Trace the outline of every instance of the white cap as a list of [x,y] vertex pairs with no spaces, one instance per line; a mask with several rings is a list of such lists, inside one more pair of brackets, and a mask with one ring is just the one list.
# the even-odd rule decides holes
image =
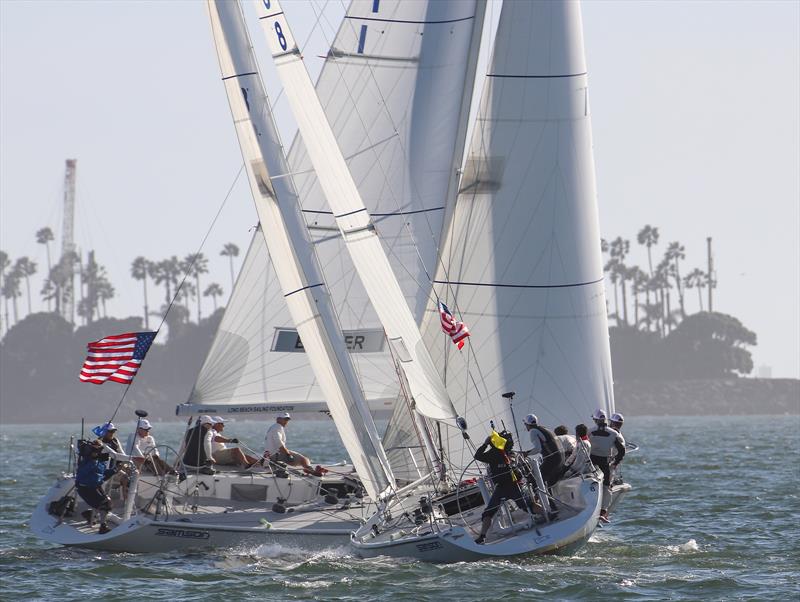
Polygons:
[[606,416],[605,412],[601,409],[597,409],[592,416],[593,421],[594,420],[600,421],[604,421],[606,420]]
[[216,424],[224,424],[225,422],[225,420],[220,416],[214,416],[212,419],[213,423]]
[[146,419],[140,419],[138,424],[138,428],[144,429],[149,431],[152,427],[151,423]]
[[284,419],[291,419],[291,417],[289,413],[287,412],[282,412],[276,417],[279,419],[283,418]]
[[201,415],[199,418],[199,422],[201,425],[206,424],[213,424],[214,422],[210,416],[206,415]]
[[624,418],[622,414],[619,413],[615,413],[611,415],[610,421],[613,422],[622,423],[624,422]]
[[537,416],[533,414],[528,414],[523,420],[524,424],[533,426],[538,425],[538,420]]

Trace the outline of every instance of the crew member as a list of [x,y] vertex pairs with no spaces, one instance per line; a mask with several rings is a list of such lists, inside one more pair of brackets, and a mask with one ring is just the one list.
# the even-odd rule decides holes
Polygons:
[[531,443],[531,448],[526,455],[541,454],[543,458],[540,470],[545,483],[549,487],[555,484],[563,473],[564,465],[564,453],[561,443],[552,431],[538,424],[538,419],[534,414],[529,414],[522,420],[529,434]]
[[[613,413],[609,420],[609,426],[621,434],[624,421],[623,415],[619,413]],[[612,471],[611,484],[614,485],[623,483],[621,472],[614,469]],[[615,448],[613,448],[611,453],[610,462],[616,468],[617,453]]]
[[155,475],[176,474],[178,473],[161,458],[154,439],[151,433],[152,427],[151,423],[145,419],[140,419],[137,424],[137,428],[135,432],[130,435],[127,440],[125,449],[130,452],[131,459],[139,470],[146,466],[145,470],[152,471]]
[[213,463],[214,465],[212,442],[215,432],[212,428],[213,422],[210,416],[206,415],[201,415],[198,421],[198,424],[187,431],[184,441],[183,463],[187,466],[200,468],[199,472],[203,474],[214,474]]
[[475,541],[479,544],[484,543],[487,534],[491,526],[493,517],[499,509],[503,499],[514,501],[519,508],[530,511],[521,491],[509,457],[513,444],[512,434],[505,430],[498,434],[494,433],[489,436],[475,453],[474,458],[487,464],[490,477],[494,485],[494,491],[482,514],[482,522],[480,534]]
[[570,457],[575,449],[576,441],[576,437],[568,433],[567,427],[563,425],[559,425],[554,430],[554,434],[561,443],[564,454],[565,460]]
[[294,466],[301,466],[308,472],[313,473],[310,459],[299,453],[288,449],[286,446],[286,438],[285,429],[291,419],[289,412],[284,412],[277,417],[275,422],[266,432],[264,444],[265,448],[264,457],[273,462],[280,462]]
[[[596,426],[589,434],[589,439],[591,446],[591,462],[602,470],[604,477],[604,494],[600,516],[601,520],[608,521],[608,508],[612,499],[611,488],[611,478],[612,468],[617,466],[625,456],[625,441],[620,433],[606,425],[606,413],[599,408],[592,416]],[[611,454],[614,449],[618,452],[612,464],[610,461]]]
[[584,424],[580,424],[575,427],[576,439],[575,449],[565,461],[566,471],[566,476],[572,476],[586,473],[594,470],[590,459],[591,455],[591,446],[588,435],[588,427]]
[[225,426],[225,420],[220,416],[212,417],[214,434],[212,442],[212,453],[215,463],[219,465],[234,465],[247,468],[256,463],[258,459],[245,455],[241,449],[237,447],[228,447],[226,443],[235,444],[239,444],[238,438],[228,438],[223,435],[223,431]]
[[78,460],[75,478],[76,490],[80,497],[87,503],[90,508],[81,514],[89,526],[93,525],[93,511],[98,511],[100,518],[99,534],[103,534],[110,531],[107,525],[107,515],[113,505],[110,498],[102,489],[103,483],[115,474],[116,468],[108,466],[109,454],[105,452],[100,439],[91,442],[82,440],[78,441]]

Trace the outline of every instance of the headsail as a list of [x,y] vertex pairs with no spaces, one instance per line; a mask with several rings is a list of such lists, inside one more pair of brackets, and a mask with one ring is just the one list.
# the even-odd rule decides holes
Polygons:
[[[503,392],[516,390],[515,411],[517,421],[532,411],[547,425],[587,422],[594,407],[613,409],[612,382],[596,197],[585,60],[578,2],[505,2],[502,9],[495,45],[460,189],[442,248],[443,268],[436,273],[436,289],[440,297],[471,327],[470,353],[456,353],[453,346],[442,345],[438,314],[431,309],[423,323],[424,338],[438,366],[446,366],[447,388],[456,407],[473,427],[502,419],[510,429],[513,419]],[[449,438],[450,460],[456,464],[469,462],[459,438]]]
[[238,3],[209,0],[208,6],[222,74],[261,225],[270,234],[265,237],[284,297],[338,430],[367,491],[374,498],[393,484],[393,478],[350,360],[302,219],[291,179],[283,177],[271,179],[271,174],[287,174],[287,166]]
[[[456,188],[470,101],[479,39],[486,3],[472,0],[403,1],[381,0],[377,8],[373,2],[352,2],[332,44],[315,88],[365,203],[381,231],[382,242],[415,319],[420,322],[428,301],[427,272],[435,266],[448,187]],[[184,411],[196,410],[199,404],[233,412],[258,412],[299,402],[320,402],[323,398],[304,351],[297,348],[297,338],[261,234],[257,233],[247,254],[217,334]],[[348,345],[370,407],[389,407],[398,393],[395,371],[380,321],[355,273],[299,135],[287,156],[306,219],[342,328],[350,338]],[[370,47],[370,54],[358,53],[361,25],[367,25],[367,36],[380,35],[382,43]]]
[[[272,0],[257,5],[259,18],[265,31],[275,64],[316,172],[348,251],[373,306],[378,313],[394,356],[399,362],[406,375],[418,411],[431,418],[439,420],[455,419],[455,411],[422,339],[416,322],[408,306],[376,233],[376,229],[356,187],[312,84],[279,2]],[[358,49],[366,52],[365,39],[362,32]]]

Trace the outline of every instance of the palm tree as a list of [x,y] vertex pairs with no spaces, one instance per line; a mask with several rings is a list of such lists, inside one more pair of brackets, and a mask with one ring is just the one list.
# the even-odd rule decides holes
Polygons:
[[679,297],[680,311],[681,318],[685,318],[685,313],[684,298],[680,273],[679,268],[679,260],[685,259],[685,248],[677,241],[669,244],[664,258],[673,261],[674,270],[672,274],[674,278]]
[[671,286],[669,278],[674,272],[674,266],[666,256],[657,266],[655,271],[656,283],[660,290],[661,320],[661,327],[662,337],[667,335],[671,321],[671,297],[670,292]]
[[106,305],[106,301],[114,297],[115,295],[115,290],[113,286],[104,274],[102,274],[97,278],[95,290],[98,300],[101,302],[103,310],[103,317],[107,317]]
[[151,262],[142,256],[138,256],[133,260],[131,267],[131,276],[137,280],[142,280],[143,284],[144,302],[144,314],[145,328],[149,331],[149,312],[147,294],[147,278],[152,270],[152,262]]
[[[55,239],[52,230],[48,227],[44,227],[36,232],[36,239],[37,243],[46,245],[46,251],[48,267],[48,276],[52,270],[51,255],[49,247],[49,243]],[[47,297],[48,307],[48,311],[51,311],[51,297]]]
[[210,296],[212,299],[214,307],[214,312],[218,311],[217,310],[217,305],[216,298],[223,295],[223,290],[218,283],[210,283],[204,292],[203,295],[207,297]]
[[[200,274],[208,273],[208,260],[203,253],[198,253],[193,255],[188,255],[184,260],[189,274],[195,278],[195,289],[198,293],[201,289],[200,282]],[[197,320],[199,325],[201,319],[201,308],[200,295],[197,293]]]
[[705,272],[696,267],[694,270],[687,274],[684,280],[684,285],[688,288],[692,288],[696,287],[698,290],[698,296],[700,311],[704,311],[702,297],[702,290],[706,284],[707,280]]
[[619,312],[619,304],[617,290],[617,284],[619,277],[619,267],[621,264],[617,258],[613,258],[608,261],[604,267],[604,271],[608,273],[613,286],[615,305],[615,321],[618,326],[620,321]]
[[172,296],[173,284],[177,289],[177,279],[181,272],[179,262],[176,256],[172,257],[158,262],[153,267],[151,275],[157,285],[163,283],[165,287],[166,295],[165,299],[167,308],[172,303]]
[[18,309],[16,300],[20,293],[20,280],[22,275],[15,269],[12,269],[9,273],[5,275],[4,281],[2,289],[2,294],[6,301],[6,320],[7,328],[9,323],[7,307],[8,298],[12,300],[13,307],[14,323],[18,322]]
[[637,329],[639,326],[639,294],[645,292],[648,296],[648,305],[649,303],[649,290],[647,285],[649,280],[647,274],[637,266],[633,266],[628,271],[627,276],[632,284],[632,289],[634,296],[634,324]]
[[[627,326],[628,323],[626,288],[626,284],[627,270],[624,264],[625,258],[629,252],[630,246],[630,241],[626,240],[621,237],[618,237],[609,243],[609,253],[612,259],[617,259],[615,268],[617,272],[617,277],[621,282],[623,306],[623,311],[624,321]],[[619,312],[617,309],[617,321],[619,324]]]
[[27,299],[28,307],[28,314],[32,313],[30,289],[30,282],[29,278],[37,272],[37,264],[29,259],[28,257],[21,257],[17,259],[12,270],[18,273],[20,277],[24,277],[26,282]]
[[239,253],[239,248],[233,243],[228,243],[224,245],[223,249],[220,253],[221,256],[228,256],[230,261],[230,268],[231,286],[233,289],[234,283],[234,273],[233,258],[238,257]]
[[[6,269],[10,266],[11,262],[6,252],[0,250],[0,292],[4,290],[4,282]],[[5,309],[4,316],[6,328],[8,328],[9,321],[8,308],[7,298],[5,298]]]
[[653,271],[651,251],[651,247],[657,244],[659,239],[659,235],[658,228],[646,224],[639,232],[637,235],[637,241],[638,243],[647,247],[648,261],[650,276],[653,277]]

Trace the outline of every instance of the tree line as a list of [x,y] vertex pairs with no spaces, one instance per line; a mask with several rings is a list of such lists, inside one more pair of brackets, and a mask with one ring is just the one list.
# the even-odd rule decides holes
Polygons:
[[[704,312],[703,293],[707,287],[716,288],[715,276],[696,267],[681,276],[682,263],[686,258],[684,245],[677,241],[669,242],[664,249],[662,257],[654,267],[652,258],[660,240],[659,228],[646,224],[637,234],[636,242],[646,248],[648,264],[646,270],[637,265],[629,265],[625,262],[631,251],[631,241],[620,236],[610,241],[601,238],[601,248],[604,258],[604,270],[613,289],[614,309],[609,315],[617,326],[629,326],[649,332],[655,332],[664,337],[676,328],[679,323],[687,317],[686,290],[697,288],[699,312]],[[677,295],[677,307],[673,307],[673,290]],[[632,303],[628,296],[629,291],[632,297]]]
[[[131,262],[130,277],[142,282],[144,328],[150,328],[149,317],[163,315],[172,303],[169,322],[173,326],[188,322],[192,313],[196,314],[196,322],[200,322],[203,316],[202,297],[210,298],[215,312],[225,291],[218,282],[201,283],[208,273],[208,258],[201,252],[179,259],[176,255],[160,260],[152,260],[140,255]],[[84,259],[76,252],[66,252],[53,265],[50,244],[55,239],[51,227],[43,227],[35,233],[36,242],[46,247],[47,266],[41,281],[40,295],[43,309],[61,315],[70,295],[75,297],[75,312],[83,325],[90,324],[99,319],[108,317],[106,303],[117,295],[105,267],[97,262],[94,251],[89,251]],[[13,259],[4,251],[0,250],[0,295],[4,301],[0,315],[0,332],[6,332],[24,317],[25,306],[21,307],[21,299],[26,299],[27,315],[34,313],[34,295],[31,290],[32,279],[39,271],[38,263],[25,256]],[[229,258],[231,290],[235,279],[234,259],[239,256],[239,247],[233,243],[226,243],[219,254]],[[163,287],[165,303],[152,310],[148,300],[148,282]]]

